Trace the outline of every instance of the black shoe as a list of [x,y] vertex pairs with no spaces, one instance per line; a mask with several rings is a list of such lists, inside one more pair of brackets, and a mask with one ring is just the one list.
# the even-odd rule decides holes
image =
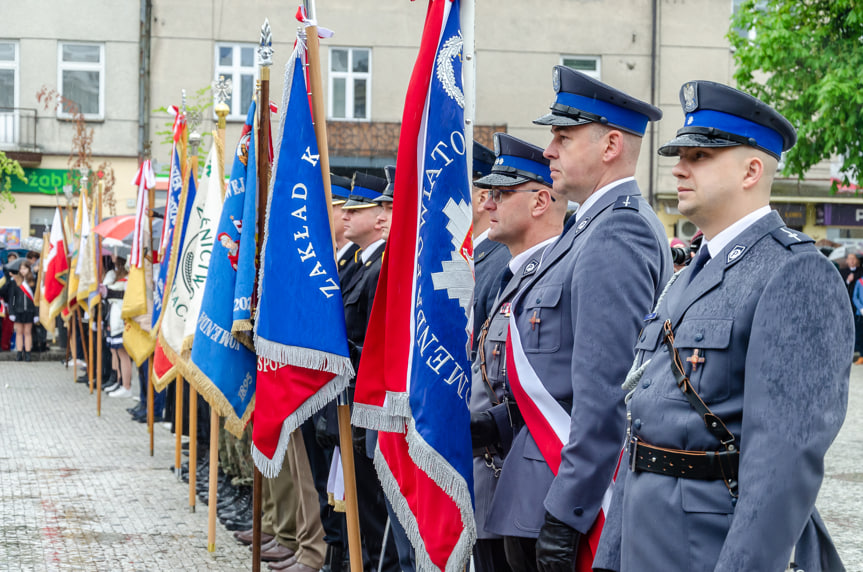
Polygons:
[[31,362],[31,352],[29,351],[25,351],[24,354],[24,361],[27,362]]
[[87,384],[89,383],[89,379],[87,375],[85,374],[81,376],[75,381],[78,383],[82,383]]
[[19,362],[23,361],[23,354],[22,350],[17,352],[16,361]]
[[227,530],[233,531],[242,530],[248,530],[252,525],[251,519],[245,521],[241,520],[237,521],[232,521],[234,520],[224,522],[223,524]]
[[132,415],[139,415],[143,413],[145,416],[147,410],[146,405],[140,403],[135,406],[126,409],[127,412]]

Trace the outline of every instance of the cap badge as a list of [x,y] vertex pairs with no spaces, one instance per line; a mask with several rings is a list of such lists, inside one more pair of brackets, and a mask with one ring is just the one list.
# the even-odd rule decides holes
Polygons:
[[731,262],[735,260],[741,256],[747,247],[743,245],[738,245],[733,246],[735,247],[727,254],[726,264]]
[[499,138],[499,137],[496,133],[493,138],[494,148],[494,152],[496,156],[499,156],[501,153]]
[[559,93],[560,89],[560,71],[556,66],[553,70],[553,88],[555,93]]
[[535,260],[531,260],[525,267],[523,274],[523,275],[527,275],[532,273],[535,271],[538,266],[538,262]]
[[688,113],[697,109],[698,105],[696,83],[691,82],[684,84],[683,89],[684,104],[683,111]]
[[577,225],[577,231],[582,231],[587,225],[589,221],[587,218],[583,220]]

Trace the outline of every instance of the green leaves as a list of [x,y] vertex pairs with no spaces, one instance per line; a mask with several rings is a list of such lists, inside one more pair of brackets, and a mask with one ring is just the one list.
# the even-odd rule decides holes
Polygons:
[[8,158],[4,152],[0,151],[0,212],[7,202],[14,205],[15,201],[11,191],[12,177],[14,176],[26,183],[27,179],[21,166],[16,160]]
[[740,88],[770,103],[794,124],[798,131],[798,144],[787,153],[784,173],[802,178],[809,169],[822,160],[839,156],[845,184],[857,181],[863,173],[863,147],[860,135],[863,131],[863,81],[859,72],[863,67],[863,4],[852,0],[750,0],[743,3],[734,15],[728,37],[734,50],[737,67],[734,77]]

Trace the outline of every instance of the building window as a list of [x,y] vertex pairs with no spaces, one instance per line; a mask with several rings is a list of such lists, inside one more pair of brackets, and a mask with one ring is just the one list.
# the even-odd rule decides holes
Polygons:
[[600,57],[596,56],[561,56],[560,64],[564,66],[583,73],[588,76],[601,81],[601,66]]
[[367,48],[356,48],[332,47],[329,51],[329,71],[328,100],[329,118],[335,120],[369,120],[371,104],[371,50]]
[[0,144],[15,144],[18,140],[18,114],[16,109],[18,105],[18,46],[16,42],[0,40]]
[[58,109],[58,117],[67,118],[73,117],[76,111],[82,113],[85,119],[104,119],[104,97],[105,51],[103,44],[68,43],[60,43],[58,58],[58,83],[60,92],[66,101],[74,102],[78,110],[62,105]]
[[232,81],[232,91],[226,102],[230,110],[228,119],[244,120],[247,114],[253,98],[257,74],[255,53],[256,48],[255,44],[217,44],[215,55],[215,78],[217,82],[221,76]]

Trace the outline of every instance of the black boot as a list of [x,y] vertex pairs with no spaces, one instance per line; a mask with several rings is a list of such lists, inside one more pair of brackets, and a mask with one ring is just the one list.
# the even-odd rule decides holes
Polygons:
[[31,362],[31,352],[29,351],[25,351],[24,354],[24,361],[27,362]]
[[23,361],[23,354],[22,350],[17,352],[16,361],[19,362]]

